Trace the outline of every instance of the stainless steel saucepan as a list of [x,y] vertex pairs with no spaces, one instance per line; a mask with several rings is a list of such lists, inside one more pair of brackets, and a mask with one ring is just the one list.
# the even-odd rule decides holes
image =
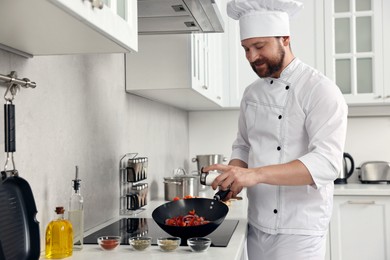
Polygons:
[[199,176],[195,175],[189,175],[182,169],[180,169],[182,173],[181,175],[177,168],[173,177],[164,177],[164,199],[168,201],[172,200],[176,197],[182,198],[188,195],[194,196],[194,197],[199,195]]

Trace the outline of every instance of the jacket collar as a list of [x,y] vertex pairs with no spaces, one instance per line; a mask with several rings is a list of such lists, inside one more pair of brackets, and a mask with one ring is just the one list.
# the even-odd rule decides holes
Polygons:
[[271,82],[277,81],[288,82],[288,80],[297,68],[300,63],[300,61],[298,58],[294,58],[284,69],[281,74],[279,78],[275,78],[269,77],[263,79],[269,84],[273,84]]

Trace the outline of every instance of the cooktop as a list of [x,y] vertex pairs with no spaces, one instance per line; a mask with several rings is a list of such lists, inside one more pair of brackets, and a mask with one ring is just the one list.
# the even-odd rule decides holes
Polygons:
[[[168,234],[158,226],[152,218],[123,218],[89,235],[84,238],[84,244],[97,244],[97,238],[101,236],[108,236],[110,235],[121,236],[121,244],[128,244],[128,238],[136,236],[147,236],[152,237],[152,245],[157,245],[157,237],[171,236]],[[211,246],[216,247],[225,247],[229,244],[230,239],[234,232],[239,221],[230,219],[225,219],[220,225],[217,229],[207,236],[212,240]],[[182,246],[186,246],[186,241],[182,241]]]

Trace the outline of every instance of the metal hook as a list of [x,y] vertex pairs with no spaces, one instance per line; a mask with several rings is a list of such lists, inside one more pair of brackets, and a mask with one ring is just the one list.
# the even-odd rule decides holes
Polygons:
[[[17,93],[20,89],[20,85],[14,82],[16,81],[17,75],[15,71],[12,71],[10,75],[10,81],[6,91],[4,95],[4,99],[8,102],[12,103]],[[10,98],[9,96],[10,93]]]
[[[10,155],[9,157],[10,152],[7,152],[6,161],[4,167],[4,171],[7,171],[8,163],[10,160]],[[14,154],[15,153],[11,152],[11,160],[13,168],[13,171],[15,171],[16,167],[15,168]]]

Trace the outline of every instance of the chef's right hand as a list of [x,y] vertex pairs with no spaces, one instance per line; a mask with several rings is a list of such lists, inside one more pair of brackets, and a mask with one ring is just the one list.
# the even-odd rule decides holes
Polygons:
[[234,174],[232,173],[240,169],[245,169],[240,167],[227,165],[218,164],[214,164],[203,169],[204,172],[207,172],[216,170],[221,173],[220,175],[216,177],[211,185],[214,190],[218,188],[221,190],[225,190],[230,189],[230,191],[228,195],[224,198],[224,201],[228,200],[233,197],[235,197],[242,191],[243,187],[243,186],[237,184],[237,181],[235,184],[234,180],[238,174]]

